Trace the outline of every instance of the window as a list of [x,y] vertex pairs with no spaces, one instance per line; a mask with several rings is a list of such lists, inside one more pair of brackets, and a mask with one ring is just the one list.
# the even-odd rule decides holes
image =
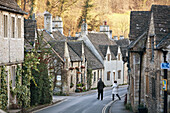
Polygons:
[[118,55],[118,60],[120,60],[120,52]]
[[68,68],[68,59],[66,59],[66,68]]
[[15,86],[15,81],[16,77],[15,66],[12,66],[12,68],[11,72],[12,70],[11,74],[12,86],[13,89]]
[[99,80],[99,69],[98,72],[97,80]]
[[13,16],[11,19],[12,22],[10,23],[12,24],[11,29],[11,38],[15,38],[15,18]]
[[121,70],[119,70],[118,73],[118,79],[121,79]]
[[3,18],[4,22],[4,37],[7,37],[8,35],[8,19],[7,15],[4,15],[4,20]]
[[17,22],[18,26],[18,38],[21,38],[21,18],[18,18],[18,24]]
[[149,93],[149,78],[147,74],[146,76],[146,95],[150,94]]
[[109,62],[110,60],[110,54],[106,55],[109,57],[107,58]]
[[111,71],[107,72],[107,80],[110,81],[110,72]]
[[113,81],[115,81],[115,72],[113,72]]
[[102,70],[100,70],[100,78],[102,78]]
[[155,80],[156,79],[152,78],[152,97],[156,98],[154,97],[156,97],[156,90],[155,87],[156,89],[155,84]]
[[94,81],[96,81],[96,72],[94,72]]
[[154,61],[154,36],[150,36],[150,45],[151,53],[150,51],[151,61]]

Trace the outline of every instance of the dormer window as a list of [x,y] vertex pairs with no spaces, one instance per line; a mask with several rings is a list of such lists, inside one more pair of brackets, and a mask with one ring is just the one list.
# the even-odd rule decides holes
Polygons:
[[107,60],[110,61],[110,54],[107,55]]
[[118,56],[118,60],[120,60],[120,56],[121,57],[119,52]]

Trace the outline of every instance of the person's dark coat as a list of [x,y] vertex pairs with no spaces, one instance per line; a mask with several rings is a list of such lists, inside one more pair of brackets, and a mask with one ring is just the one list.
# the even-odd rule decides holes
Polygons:
[[100,79],[98,83],[97,88],[99,90],[103,90],[103,89],[105,86],[102,80]]

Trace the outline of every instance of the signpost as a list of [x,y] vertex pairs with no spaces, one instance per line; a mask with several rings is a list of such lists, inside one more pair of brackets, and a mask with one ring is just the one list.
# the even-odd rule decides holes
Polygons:
[[170,63],[161,63],[161,69],[170,69]]
[[167,91],[167,79],[162,79],[163,87],[162,86],[163,90],[163,91]]

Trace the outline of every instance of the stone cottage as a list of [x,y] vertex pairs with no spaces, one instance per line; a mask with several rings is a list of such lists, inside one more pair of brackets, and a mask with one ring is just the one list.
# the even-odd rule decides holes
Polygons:
[[143,105],[146,109],[147,107],[149,113],[150,112],[159,113],[167,110],[166,106],[168,106],[167,101],[167,92],[162,90],[162,80],[165,76],[164,77],[163,71],[160,67],[160,63],[165,62],[163,59],[164,56],[162,51],[168,51],[163,49],[168,47],[168,42],[167,45],[161,48],[160,46],[163,40],[168,39],[170,31],[168,25],[169,27],[169,15],[170,7],[168,6],[156,5],[152,5],[151,10],[152,11],[132,11],[131,14],[130,33],[129,35],[131,43],[129,47],[129,62],[128,60],[129,66],[129,86],[130,84],[129,91],[129,96],[133,110],[137,112],[138,105]]
[[10,81],[12,81],[12,88],[15,88],[15,79],[16,73],[15,75],[17,65],[21,65],[23,63],[24,59],[24,17],[23,17],[26,13],[22,11],[14,0],[0,0],[0,11],[1,9],[0,16],[0,48],[0,66],[5,66],[5,68],[7,75],[7,93],[8,99],[7,104],[7,108],[11,107],[10,105],[16,104],[16,101],[15,96],[13,99],[10,93]]
[[[103,26],[102,24],[100,27],[100,32],[88,32],[87,29],[87,24],[85,23],[82,24],[81,29],[81,35],[78,40],[83,40],[85,44],[92,52],[102,64],[104,66],[104,70],[103,74],[104,74],[103,80],[105,84],[105,85],[110,86],[113,84],[114,80],[117,80],[119,85],[124,83],[124,77],[123,72],[124,74],[123,68],[124,70],[123,65],[122,52],[120,46],[116,44],[117,43],[113,40],[112,39],[112,33],[109,29],[109,27],[105,21]],[[127,78],[126,76],[125,78]]]

